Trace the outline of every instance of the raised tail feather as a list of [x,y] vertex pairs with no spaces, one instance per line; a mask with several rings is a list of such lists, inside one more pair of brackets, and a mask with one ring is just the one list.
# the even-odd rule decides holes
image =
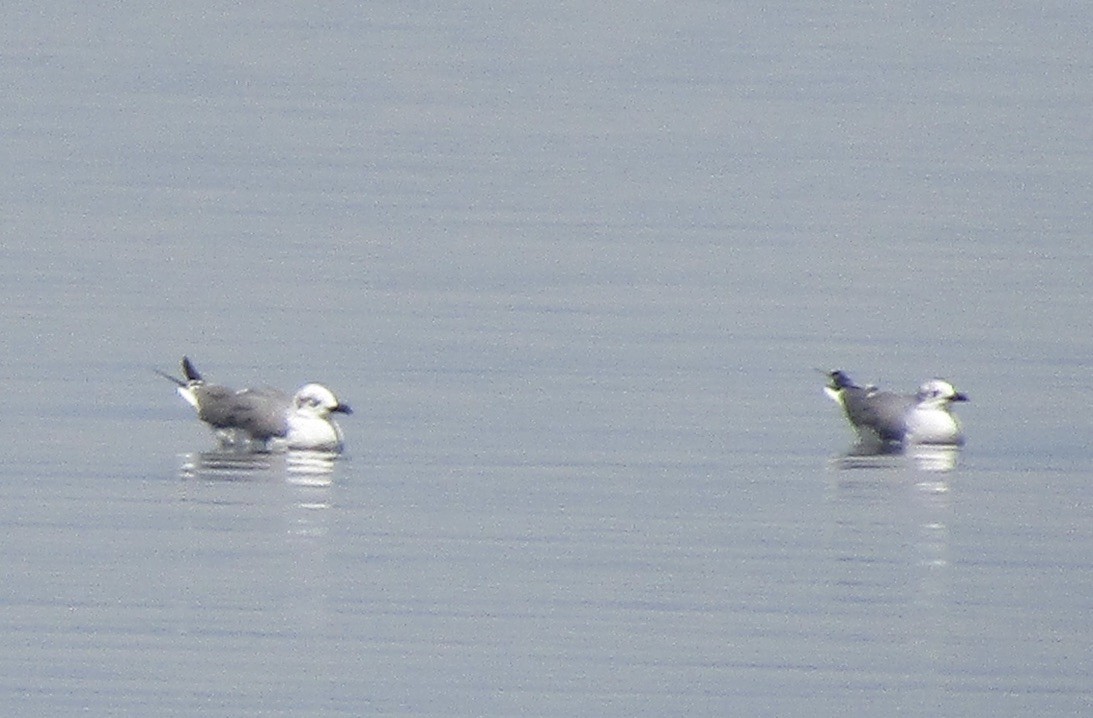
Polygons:
[[189,358],[184,356],[181,363],[182,368],[184,375],[189,382],[202,382],[203,378],[193,365]]

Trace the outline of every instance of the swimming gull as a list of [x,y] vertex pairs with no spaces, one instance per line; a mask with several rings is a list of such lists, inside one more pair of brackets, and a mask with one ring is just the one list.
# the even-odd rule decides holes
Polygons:
[[207,383],[188,358],[184,356],[181,362],[184,381],[159,370],[155,372],[176,384],[179,395],[197,410],[199,418],[213,428],[224,447],[257,445],[265,449],[279,448],[339,452],[343,449],[343,437],[340,427],[331,417],[332,413],[352,414],[351,408],[338,400],[328,388],[316,383],[305,384],[292,396],[279,390],[266,388],[234,390],[224,386]]
[[923,383],[916,394],[911,395],[882,391],[873,386],[858,387],[842,370],[828,372],[830,383],[824,387],[824,392],[843,408],[848,419],[864,443],[875,444],[924,444],[958,446],[963,445],[964,439],[960,423],[951,412],[951,403],[968,401],[967,396],[955,389],[952,384],[942,379],[933,379]]

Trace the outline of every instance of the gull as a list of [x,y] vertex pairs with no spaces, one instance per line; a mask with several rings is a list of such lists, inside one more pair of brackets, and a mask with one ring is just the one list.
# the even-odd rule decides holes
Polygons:
[[181,365],[185,381],[156,369],[156,373],[176,384],[179,395],[196,410],[200,419],[212,427],[223,447],[249,447],[255,445],[266,450],[277,448],[334,452],[342,452],[343,436],[340,428],[331,417],[332,413],[352,414],[351,407],[340,402],[328,388],[316,383],[305,384],[292,396],[279,390],[266,388],[234,390],[224,386],[207,383],[188,358],[183,356]]
[[836,370],[826,373],[831,382],[824,388],[825,393],[843,408],[848,419],[865,444],[914,444],[962,446],[964,439],[960,423],[951,412],[951,403],[968,401],[967,396],[956,390],[951,383],[942,379],[932,379],[922,384],[916,394],[911,395],[882,391],[874,386],[857,386],[844,371]]

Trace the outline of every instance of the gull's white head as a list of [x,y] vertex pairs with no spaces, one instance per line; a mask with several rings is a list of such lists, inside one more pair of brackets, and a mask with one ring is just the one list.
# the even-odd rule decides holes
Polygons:
[[963,445],[964,439],[960,423],[950,411],[951,403],[967,401],[967,397],[958,391],[947,381],[940,379],[934,379],[924,383],[920,388],[916,397],[918,403],[906,416],[907,429],[905,443],[957,446]]
[[297,412],[311,414],[319,416],[326,416],[333,412],[352,414],[352,409],[346,404],[341,403],[330,390],[319,384],[312,383],[299,388],[293,399],[294,408]]
[[951,383],[942,379],[932,379],[922,384],[916,396],[920,406],[946,407],[952,402],[961,402],[968,401],[968,397],[962,393],[957,391]]

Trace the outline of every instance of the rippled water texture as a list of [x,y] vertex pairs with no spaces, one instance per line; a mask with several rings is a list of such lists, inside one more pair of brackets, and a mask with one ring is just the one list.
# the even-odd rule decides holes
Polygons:
[[[1093,712],[1091,377],[1092,11],[1082,4],[911,6],[878,3],[495,5],[406,4],[112,5],[60,2],[9,7],[0,26],[2,196],[0,260],[1,522],[5,528],[0,705],[8,715],[558,716],[773,715],[1072,716]],[[173,372],[184,353],[216,382],[291,390],[317,380],[353,406],[342,457],[225,452],[154,369]],[[964,390],[965,448],[863,457],[816,369],[904,392],[937,375]]]

